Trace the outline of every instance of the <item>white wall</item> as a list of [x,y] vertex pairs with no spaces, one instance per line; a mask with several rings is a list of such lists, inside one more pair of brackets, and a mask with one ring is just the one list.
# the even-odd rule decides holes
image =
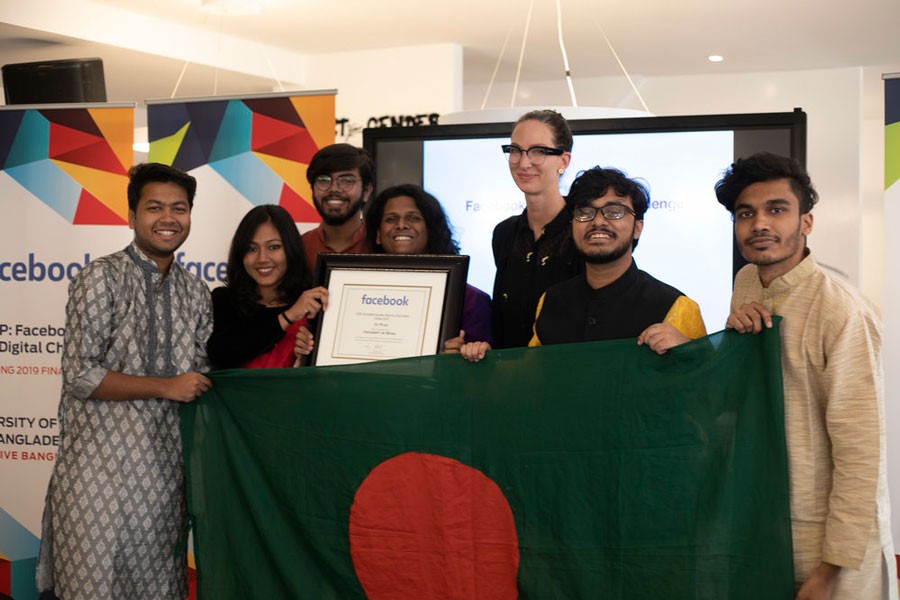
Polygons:
[[370,117],[431,114],[459,111],[462,105],[463,52],[461,46],[452,43],[423,46],[310,56],[308,75],[304,83],[305,89],[337,89],[336,106],[336,119],[347,118],[353,131],[351,135],[339,136],[339,141],[362,145],[361,129],[366,126]]

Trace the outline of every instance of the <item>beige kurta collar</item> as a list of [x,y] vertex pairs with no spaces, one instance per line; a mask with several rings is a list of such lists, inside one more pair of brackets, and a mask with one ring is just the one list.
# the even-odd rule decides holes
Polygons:
[[789,293],[791,289],[800,284],[808,278],[815,272],[817,265],[811,253],[807,249],[805,258],[796,266],[788,272],[772,281],[768,287],[762,289],[762,305],[775,314],[779,314],[780,304]]

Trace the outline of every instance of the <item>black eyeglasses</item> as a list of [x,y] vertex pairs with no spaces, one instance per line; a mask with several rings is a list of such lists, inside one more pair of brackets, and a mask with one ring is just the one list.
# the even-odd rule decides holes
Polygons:
[[546,160],[547,156],[558,156],[566,152],[562,149],[543,146],[533,146],[526,149],[520,147],[516,145],[507,144],[501,146],[503,152],[508,155],[509,162],[514,164],[520,162],[522,155],[526,154],[530,162],[535,165],[540,165]]
[[617,220],[622,219],[627,212],[636,217],[636,212],[621,203],[609,203],[600,207],[586,206],[577,207],[573,209],[573,217],[575,221],[582,222],[589,222],[594,220],[599,211],[606,220]]
[[314,187],[320,191],[324,191],[330,189],[333,182],[336,182],[339,190],[346,191],[352,189],[360,179],[352,175],[341,175],[333,178],[331,175],[320,175],[314,178]]

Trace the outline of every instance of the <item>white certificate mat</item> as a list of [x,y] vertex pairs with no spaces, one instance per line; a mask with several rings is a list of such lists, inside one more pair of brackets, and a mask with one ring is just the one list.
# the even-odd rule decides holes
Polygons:
[[433,353],[439,342],[441,331],[441,321],[448,276],[447,272],[429,271],[383,271],[335,268],[330,271],[328,309],[323,313],[316,359],[316,366],[350,364],[379,360],[420,356]]

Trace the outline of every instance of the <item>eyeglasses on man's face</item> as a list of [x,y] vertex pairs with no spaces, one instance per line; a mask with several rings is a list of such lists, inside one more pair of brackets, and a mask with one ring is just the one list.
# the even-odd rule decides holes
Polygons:
[[319,175],[314,180],[314,185],[317,190],[321,191],[325,191],[331,188],[332,184],[336,182],[338,189],[342,191],[347,191],[351,189],[359,182],[359,178],[353,175],[346,174],[333,177],[330,175]]
[[607,220],[617,220],[622,219],[627,212],[636,217],[636,213],[630,208],[620,203],[608,203],[600,207],[586,206],[577,207],[573,209],[573,217],[575,221],[582,222],[589,222],[594,220],[598,212]]
[[560,156],[565,152],[563,149],[544,146],[533,146],[525,149],[513,144],[501,145],[503,152],[507,155],[509,162],[514,164],[520,162],[523,154],[527,155],[530,162],[535,165],[539,165],[543,163],[548,156]]

